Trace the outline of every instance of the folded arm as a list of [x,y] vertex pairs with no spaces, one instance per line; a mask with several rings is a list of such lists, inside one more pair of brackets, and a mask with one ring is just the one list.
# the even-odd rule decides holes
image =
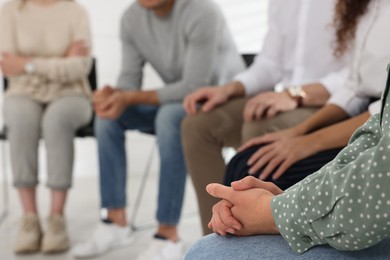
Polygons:
[[390,204],[388,200],[388,188],[390,184],[390,176],[387,172],[390,158],[388,154],[390,145],[390,137],[387,132],[385,136],[380,136],[379,116],[377,115],[372,118],[354,134],[349,145],[331,162],[319,171],[294,186],[283,194],[275,197],[272,203],[273,214],[279,230],[295,252],[302,253],[315,245],[328,244],[337,249],[344,250],[358,250],[371,246],[388,237]]

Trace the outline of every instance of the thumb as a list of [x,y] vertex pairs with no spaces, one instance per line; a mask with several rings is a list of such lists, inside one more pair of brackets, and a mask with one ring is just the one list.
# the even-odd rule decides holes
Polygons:
[[266,190],[270,192],[275,195],[278,195],[283,193],[283,189],[282,191],[278,186],[271,182],[266,182],[252,176],[248,176],[238,181],[232,182],[231,185],[234,190],[239,191],[247,190],[255,188],[258,188]]
[[264,189],[266,185],[266,183],[252,176],[248,176],[238,181],[232,182],[231,185],[234,190],[243,191],[241,190],[246,190],[254,188],[262,188]]
[[217,198],[224,199],[228,201],[233,203],[234,198],[233,194],[234,192],[232,188],[220,184],[214,183],[207,185],[206,188],[207,192],[212,196]]
[[105,96],[111,95],[114,91],[114,89],[109,85],[105,85],[102,90],[102,94]]
[[1,54],[2,58],[6,58],[10,56],[11,55],[7,52],[2,52]]
[[113,88],[108,84],[105,84],[102,89],[104,91],[109,91]]

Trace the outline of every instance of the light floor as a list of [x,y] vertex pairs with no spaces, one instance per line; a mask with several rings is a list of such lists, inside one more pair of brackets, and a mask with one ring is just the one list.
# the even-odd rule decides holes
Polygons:
[[[76,159],[74,185],[70,193],[66,213],[68,221],[68,230],[70,234],[72,244],[82,241],[90,235],[99,219],[99,203],[96,158],[96,142],[92,139],[77,141],[76,146]],[[135,242],[130,246],[116,250],[96,259],[133,259],[146,248],[155,230],[154,219],[156,203],[158,161],[154,160],[152,173],[148,180],[137,222],[138,224],[147,223],[153,223],[152,227],[134,232]],[[8,216],[0,226],[0,260],[24,259],[29,260],[74,259],[68,252],[56,255],[44,255],[39,253],[26,256],[13,255],[12,247],[21,211],[16,192],[12,187],[10,193],[10,211]],[[132,212],[132,207],[143,175],[142,172],[148,155],[153,144],[153,138],[135,135],[129,135],[127,146],[131,164],[129,171],[127,188],[129,205],[128,209],[129,217]],[[188,246],[202,236],[195,195],[190,178],[188,178],[182,220],[179,227],[180,235]],[[38,190],[39,207],[43,221],[47,215],[49,202],[49,193],[42,183]],[[44,159],[41,159],[41,164],[44,164]],[[4,205],[0,202],[0,208]]]

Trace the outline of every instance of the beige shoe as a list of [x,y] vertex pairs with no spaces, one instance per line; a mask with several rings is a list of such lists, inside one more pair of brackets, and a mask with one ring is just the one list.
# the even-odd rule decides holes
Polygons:
[[22,218],[16,238],[14,248],[14,252],[18,254],[38,252],[40,248],[41,239],[42,235],[41,227],[39,221],[39,219],[37,215],[33,213],[28,213]]
[[66,227],[65,219],[63,215],[52,215],[48,217],[46,231],[43,238],[41,251],[44,253],[56,253],[64,251],[69,248],[69,239],[67,234]]

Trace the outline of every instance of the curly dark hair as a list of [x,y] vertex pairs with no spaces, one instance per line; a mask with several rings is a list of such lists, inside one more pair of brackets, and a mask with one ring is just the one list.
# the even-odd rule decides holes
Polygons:
[[343,55],[347,51],[354,39],[356,30],[359,20],[367,11],[371,0],[338,0],[335,9],[335,14],[333,23],[336,31],[336,44],[334,50],[334,54],[339,57]]

